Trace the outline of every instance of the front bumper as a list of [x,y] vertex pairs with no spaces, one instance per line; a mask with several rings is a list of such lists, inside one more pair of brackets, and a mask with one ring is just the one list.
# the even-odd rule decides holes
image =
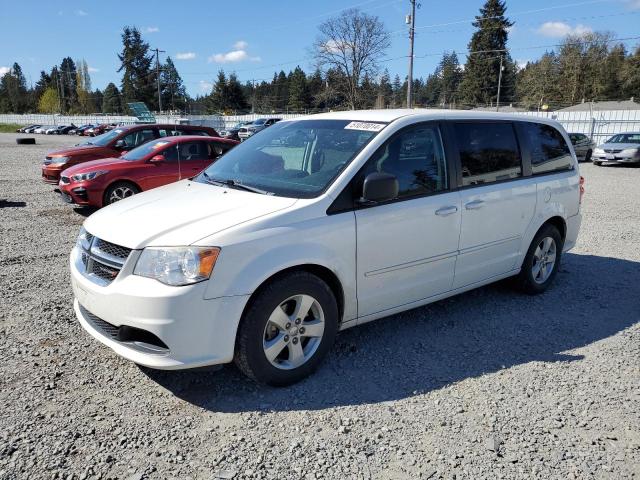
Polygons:
[[55,164],[43,164],[41,168],[42,170],[42,178],[44,182],[51,184],[58,184],[62,170],[66,169],[65,164]]
[[593,154],[591,158],[592,162],[599,162],[603,164],[635,164],[640,163],[640,157],[624,157],[618,156],[614,154],[613,155],[601,154],[597,155]]
[[[75,298],[74,309],[77,317],[84,329],[95,338],[112,349],[121,356],[138,364],[157,369],[182,369],[226,363],[232,360],[238,323],[249,296],[222,297],[205,301],[206,282],[184,287],[170,287],[152,279],[132,275],[133,267],[140,251],[133,251],[119,275],[108,285],[100,286],[83,275],[76,265],[77,251],[74,247],[70,258],[71,280]],[[163,342],[166,348],[152,348],[142,342],[120,340],[109,331],[123,326],[148,332]]]
[[67,203],[74,204],[81,206],[90,206],[101,207],[103,191],[101,188],[96,189],[95,186],[92,186],[90,181],[81,181],[83,182],[59,183],[58,187],[63,200]]

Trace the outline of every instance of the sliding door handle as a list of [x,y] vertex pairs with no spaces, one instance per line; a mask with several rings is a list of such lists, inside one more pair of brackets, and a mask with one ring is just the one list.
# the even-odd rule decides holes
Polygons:
[[456,213],[459,209],[455,206],[446,206],[448,207],[443,207],[439,209],[435,212],[436,215],[443,216],[447,216]]
[[483,207],[485,202],[482,200],[475,200],[465,204],[465,208],[468,210],[473,210],[478,209]]

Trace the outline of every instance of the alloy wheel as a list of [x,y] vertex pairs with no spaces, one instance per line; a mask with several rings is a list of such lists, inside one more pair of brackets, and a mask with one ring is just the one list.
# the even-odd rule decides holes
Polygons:
[[532,269],[532,275],[535,282],[539,284],[542,284],[546,282],[555,268],[556,256],[556,241],[551,237],[544,237],[538,245],[534,253]]
[[135,191],[131,188],[127,186],[119,186],[114,189],[111,193],[109,197],[109,204],[114,203],[123,199],[134,195]]
[[301,294],[290,297],[276,307],[269,317],[263,334],[263,350],[268,361],[277,368],[284,370],[289,370],[297,368],[304,364],[314,355],[322,340],[325,327],[325,319],[323,310],[318,301],[309,295]]

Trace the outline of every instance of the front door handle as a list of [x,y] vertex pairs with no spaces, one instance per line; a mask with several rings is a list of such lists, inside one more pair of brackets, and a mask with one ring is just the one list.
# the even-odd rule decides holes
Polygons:
[[483,207],[485,202],[482,200],[475,200],[465,204],[465,208],[468,210],[473,210],[478,209]]
[[459,209],[455,206],[446,206],[448,207],[443,207],[439,209],[435,212],[436,215],[443,216],[447,216],[456,213]]

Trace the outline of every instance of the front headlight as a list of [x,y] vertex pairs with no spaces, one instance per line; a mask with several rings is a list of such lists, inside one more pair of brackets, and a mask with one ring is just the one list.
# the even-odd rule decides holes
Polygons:
[[76,247],[77,246],[85,250],[89,250],[90,245],[92,237],[85,229],[84,227],[81,227],[76,243]]
[[155,279],[167,285],[177,286],[193,284],[208,279],[212,272],[220,252],[220,248],[216,247],[146,247],[138,259],[133,274]]
[[637,148],[626,148],[628,149],[623,149],[621,152],[622,155],[629,157],[633,157],[638,155],[639,151],[639,149]]
[[64,164],[68,162],[69,161],[69,157],[65,156],[52,156],[51,159],[51,163],[58,164]]
[[105,170],[103,171],[98,171],[92,172],[73,175],[72,175],[71,179],[75,181],[82,181],[91,180],[99,176],[110,172]]

